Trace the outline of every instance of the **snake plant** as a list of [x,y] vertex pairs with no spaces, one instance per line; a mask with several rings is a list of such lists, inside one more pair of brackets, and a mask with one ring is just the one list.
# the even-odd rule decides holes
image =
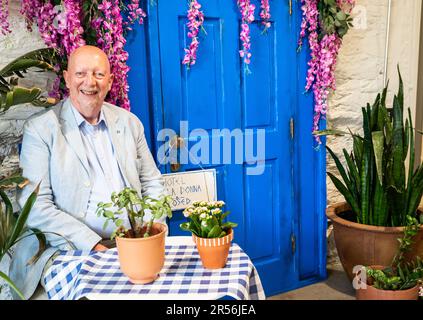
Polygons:
[[[386,103],[387,86],[377,96],[373,104],[362,108],[363,122],[363,135],[349,132],[353,139],[352,153],[342,149],[347,165],[343,166],[337,155],[327,146],[329,153],[334,160],[342,181],[333,174],[328,172],[329,177],[351,207],[356,216],[357,222],[363,224],[379,226],[406,226],[406,216],[417,217],[417,208],[423,195],[423,167],[421,163],[414,170],[415,152],[414,147],[415,131],[413,127],[410,109],[408,107],[408,116],[404,123],[404,94],[401,74],[398,67],[399,81],[399,89],[393,100],[392,108],[387,108]],[[331,130],[314,132],[321,136],[332,134]],[[408,171],[406,174],[406,168],[407,154],[408,156]],[[335,134],[339,135],[342,131],[336,130]]]
[[23,77],[29,68],[35,68],[41,71],[54,71],[54,68],[56,57],[53,49],[47,48],[32,51],[17,58],[0,70],[0,113],[8,110],[12,106],[25,103],[30,103],[35,106],[48,107],[57,103],[56,99],[49,97],[42,96],[43,90],[40,88],[35,87],[31,88],[26,88],[18,85],[18,79]]

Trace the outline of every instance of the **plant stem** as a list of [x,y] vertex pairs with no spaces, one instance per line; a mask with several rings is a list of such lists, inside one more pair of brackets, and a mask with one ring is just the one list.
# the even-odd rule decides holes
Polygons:
[[153,224],[154,218],[153,216],[152,218],[148,223],[146,231],[144,235],[144,237],[149,237],[150,235],[150,231]]
[[129,222],[133,231],[134,235],[134,237],[137,237],[137,233],[135,220],[132,214],[133,210],[132,211],[132,207],[133,209],[131,201],[129,201],[131,208],[128,206],[127,205],[126,209],[128,213]]

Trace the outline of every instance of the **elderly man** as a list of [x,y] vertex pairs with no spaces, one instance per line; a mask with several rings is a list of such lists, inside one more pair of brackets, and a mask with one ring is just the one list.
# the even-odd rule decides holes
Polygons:
[[57,250],[69,248],[65,238],[73,243],[78,249],[93,250],[104,250],[108,248],[99,242],[104,238],[110,237],[113,227],[103,231],[104,220],[95,214],[98,202],[109,202],[111,191],[119,191],[126,186],[136,189],[140,194],[157,197],[164,192],[161,175],[148,148],[142,125],[138,118],[126,110],[104,102],[113,80],[108,59],[104,52],[94,46],[84,46],[75,50],[69,57],[68,70],[63,72],[70,97],[56,106],[35,115],[25,123],[20,162],[24,175],[30,182],[17,197],[21,207],[37,184],[41,181],[39,193],[28,220],[28,226],[47,232],[46,236],[50,246],[34,264],[27,265],[28,260],[38,252],[38,242],[35,235],[24,239],[15,250],[10,275],[27,298],[33,294],[47,264]]

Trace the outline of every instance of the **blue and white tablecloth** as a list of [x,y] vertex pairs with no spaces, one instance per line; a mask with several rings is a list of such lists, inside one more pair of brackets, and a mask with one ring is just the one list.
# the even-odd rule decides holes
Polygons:
[[195,244],[186,242],[182,243],[166,244],[165,249],[166,253],[164,266],[157,280],[148,284],[132,284],[120,270],[117,252],[116,248],[101,252],[89,251],[62,251],[45,274],[43,279],[47,293],[49,299],[79,299],[84,297],[90,299],[140,299],[157,300],[202,299],[217,299],[228,296],[241,300],[248,300],[265,299],[264,291],[257,271],[249,258],[237,244],[233,243],[230,250],[226,267],[221,269],[211,270],[203,269]]

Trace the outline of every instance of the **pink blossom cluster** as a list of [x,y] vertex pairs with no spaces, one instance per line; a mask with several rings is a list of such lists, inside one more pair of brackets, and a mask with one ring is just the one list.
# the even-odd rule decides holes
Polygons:
[[[336,90],[335,75],[335,70],[338,53],[343,40],[336,33],[319,35],[320,30],[319,21],[318,0],[302,0],[302,17],[300,36],[298,43],[299,50],[301,48],[303,39],[308,35],[308,41],[310,49],[310,59],[308,63],[308,68],[305,87],[306,91],[312,90],[314,95],[314,104],[313,131],[319,130],[319,124],[321,119],[325,119],[328,105],[328,98],[330,90]],[[337,0],[338,5],[343,5],[348,4],[353,6],[355,0]],[[316,142],[321,143],[320,138],[316,136]]]
[[118,105],[128,110],[130,109],[128,94],[129,87],[127,81],[127,74],[130,68],[127,66],[126,62],[128,58],[128,54],[124,49],[124,47],[126,40],[123,35],[123,18],[122,18],[119,6],[120,2],[119,0],[104,0],[98,7],[102,14],[96,21],[99,26],[100,36],[97,40],[98,45],[108,56],[110,63],[111,71],[114,75],[116,81],[113,82],[111,89],[108,95],[108,101]]
[[138,21],[140,23],[138,24],[143,24],[143,20],[146,16],[146,14],[139,5],[139,0],[133,0],[128,4],[127,8],[129,12],[128,11],[127,21],[124,21],[124,28],[127,30],[132,30],[131,25]]
[[203,25],[204,21],[204,15],[202,11],[200,11],[201,6],[197,0],[191,0],[189,4],[189,8],[187,12],[187,16],[188,20],[187,25],[189,29],[188,36],[191,40],[189,47],[184,49],[185,53],[182,63],[189,67],[196,63],[197,53],[198,48],[199,44],[198,35]]
[[271,19],[270,10],[269,0],[261,0],[261,9],[260,16],[262,20],[262,22],[261,22],[265,29],[266,31],[269,27],[270,29],[271,24],[269,20]]
[[[314,101],[315,105],[313,123],[313,131],[319,130],[319,123],[321,118],[325,119],[328,103],[329,89],[336,90],[335,75],[335,70],[337,57],[342,41],[336,34],[325,34],[320,43],[319,62],[318,68],[316,74],[316,79],[313,85]],[[320,142],[319,138],[317,141]]]
[[254,21],[254,17],[255,5],[251,4],[249,0],[238,0],[237,3],[239,7],[241,13],[242,19],[241,27],[240,38],[242,42],[242,50],[239,51],[240,56],[243,60],[246,65],[248,71],[248,65],[251,61],[251,55],[250,51],[251,45],[250,29],[249,25]]
[[56,16],[62,18],[58,22],[58,27],[57,31],[62,37],[61,45],[63,46],[67,55],[69,55],[72,51],[81,46],[85,45],[85,41],[83,37],[84,30],[81,25],[81,4],[79,1],[69,0],[63,0],[64,12]]
[[58,50],[59,54],[65,53],[61,51],[62,46],[61,45],[61,40],[57,29],[54,22],[56,17],[58,14],[57,10],[54,8],[53,4],[49,2],[45,2],[44,4],[40,3],[39,9],[36,13],[36,22],[38,26],[40,34],[45,43],[49,47],[54,48]]
[[3,35],[7,35],[6,34],[11,32],[10,27],[9,20],[8,22],[9,10],[9,4],[8,0],[0,0],[0,30]]
[[37,19],[38,14],[37,14],[40,9],[42,5],[41,1],[37,0],[21,0],[21,6],[20,13],[25,17],[26,25],[27,29],[32,32],[32,26]]

